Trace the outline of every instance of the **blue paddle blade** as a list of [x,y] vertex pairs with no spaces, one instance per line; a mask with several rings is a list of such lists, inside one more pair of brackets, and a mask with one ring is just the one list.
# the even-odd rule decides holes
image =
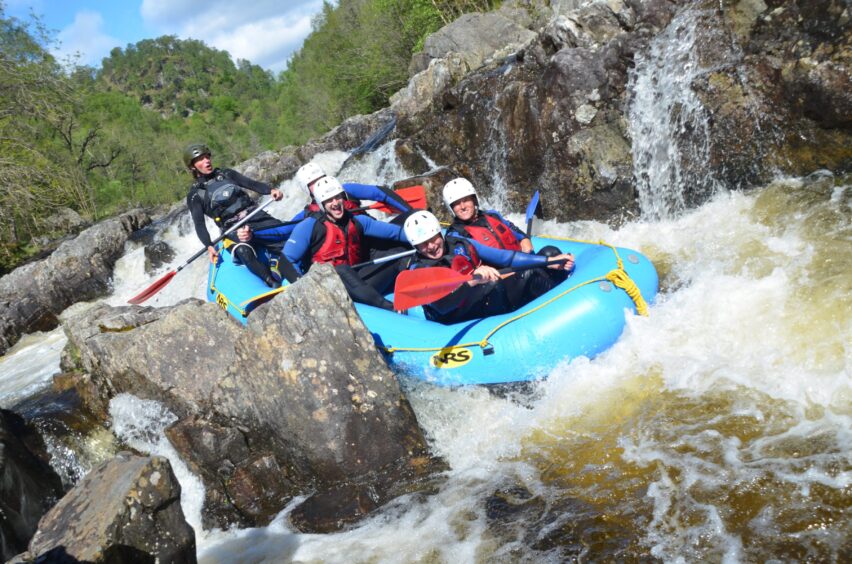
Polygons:
[[537,190],[532,197],[528,206],[526,210],[526,221],[529,222],[534,216],[539,218],[543,218],[543,212],[540,199],[540,194],[538,190]]
[[527,236],[531,235],[531,232],[533,217],[543,218],[543,212],[540,200],[540,192],[537,190],[532,197],[526,211]]

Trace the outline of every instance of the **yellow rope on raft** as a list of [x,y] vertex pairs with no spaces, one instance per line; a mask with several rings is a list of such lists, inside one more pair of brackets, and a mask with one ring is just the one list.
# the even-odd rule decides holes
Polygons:
[[[638,315],[648,316],[648,307],[638,287],[623,268],[623,263],[615,246],[603,241],[592,242],[556,237],[547,237],[552,239],[595,244],[608,247],[612,250],[616,257],[617,267],[602,277],[592,279],[576,285],[529,310],[500,323],[485,335],[481,341],[456,344],[450,347],[469,347],[477,345],[484,349],[489,346],[489,339],[498,331],[509,324],[535,312],[576,290],[584,286],[605,280],[610,282],[617,287],[625,291],[633,301]],[[416,352],[428,352],[441,351],[449,346],[445,345],[440,347],[383,347],[387,353],[392,354],[397,351]]]
[[635,283],[624,270],[618,269],[608,273],[605,278],[619,288],[623,289],[633,301],[635,305],[638,314],[642,316],[648,316],[648,306],[641,294],[641,292]]

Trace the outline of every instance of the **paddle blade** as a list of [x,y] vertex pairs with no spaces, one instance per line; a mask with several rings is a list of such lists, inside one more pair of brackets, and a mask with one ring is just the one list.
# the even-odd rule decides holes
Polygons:
[[[406,201],[413,209],[426,209],[427,205],[427,201],[425,187],[418,185],[395,190],[396,194]],[[401,211],[386,203],[377,202],[367,207],[371,209],[390,214],[396,214]]]
[[137,305],[141,304],[158,292],[170,282],[173,277],[177,274],[177,270],[172,270],[166,274],[140,293],[128,300],[128,304]]
[[425,188],[421,185],[414,186],[403,188],[395,191],[401,196],[415,209],[426,209],[428,205]]
[[449,268],[437,267],[427,268],[403,271],[397,278],[394,293],[394,310],[401,311],[417,306],[434,302],[448,295],[461,285],[471,279],[471,274],[464,275]]
[[539,191],[537,190],[534,194],[526,210],[526,218],[527,228],[526,232],[528,236],[531,236],[532,222],[534,217],[543,218],[543,213]]

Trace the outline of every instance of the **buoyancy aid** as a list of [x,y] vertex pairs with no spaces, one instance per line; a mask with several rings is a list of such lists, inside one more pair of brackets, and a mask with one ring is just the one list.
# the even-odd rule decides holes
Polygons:
[[217,169],[209,180],[199,182],[194,186],[204,194],[202,199],[205,215],[212,218],[220,227],[226,224],[241,211],[254,205],[253,201],[244,190],[228,179],[222,172]]
[[451,229],[463,236],[469,237],[480,243],[491,247],[514,251],[521,251],[520,243],[515,235],[510,228],[494,215],[487,212],[481,212],[473,224],[467,224],[457,221],[452,224]]
[[335,266],[342,264],[353,265],[365,261],[366,251],[363,244],[363,234],[361,224],[348,214],[345,230],[338,224],[323,214],[322,217],[317,217],[317,222],[325,231],[321,244],[312,254],[312,263],[329,263]]

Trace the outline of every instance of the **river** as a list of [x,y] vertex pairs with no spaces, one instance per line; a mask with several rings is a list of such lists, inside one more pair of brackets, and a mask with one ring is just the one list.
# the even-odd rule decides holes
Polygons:
[[[852,181],[823,171],[804,178],[782,178],[749,190],[729,191],[708,181],[708,199],[696,207],[684,206],[677,174],[651,181],[642,194],[643,216],[616,227],[596,222],[536,222],[534,233],[599,240],[639,250],[653,261],[661,276],[661,290],[647,318],[630,316],[624,336],[602,356],[559,364],[531,390],[519,396],[498,397],[481,388],[445,390],[402,376],[403,386],[435,453],[446,459],[451,469],[434,492],[400,497],[351,530],[329,535],[304,535],[287,528],[286,509],[266,528],[203,532],[198,525],[203,492],[199,481],[178,461],[159,431],[171,418],[159,405],[123,395],[112,402],[113,431],[137,449],[170,456],[183,488],[182,508],[196,529],[200,562],[487,562],[660,559],[664,561],[848,561],[852,551],[850,520],[852,469]],[[27,336],[0,361],[0,404],[7,408],[51,383],[65,339],[59,331]],[[105,300],[118,305],[152,280],[142,269],[142,250],[131,243],[116,269],[114,294]],[[396,165],[389,147],[383,147],[359,165],[346,170],[341,180],[382,183],[407,175]],[[151,302],[161,307],[191,296],[203,298],[206,266],[198,260]],[[78,474],[111,453],[114,445],[100,436],[79,438],[92,447],[61,455],[54,444],[56,466],[76,465]],[[161,234],[185,258],[199,245],[185,220]],[[290,182],[283,183],[287,204],[277,204],[272,213],[286,219],[304,204],[305,196]],[[318,155],[318,162],[332,171],[344,161],[344,152]],[[632,83],[640,100],[642,76]],[[523,222],[519,209],[509,219]],[[635,102],[632,117],[643,113]]]

